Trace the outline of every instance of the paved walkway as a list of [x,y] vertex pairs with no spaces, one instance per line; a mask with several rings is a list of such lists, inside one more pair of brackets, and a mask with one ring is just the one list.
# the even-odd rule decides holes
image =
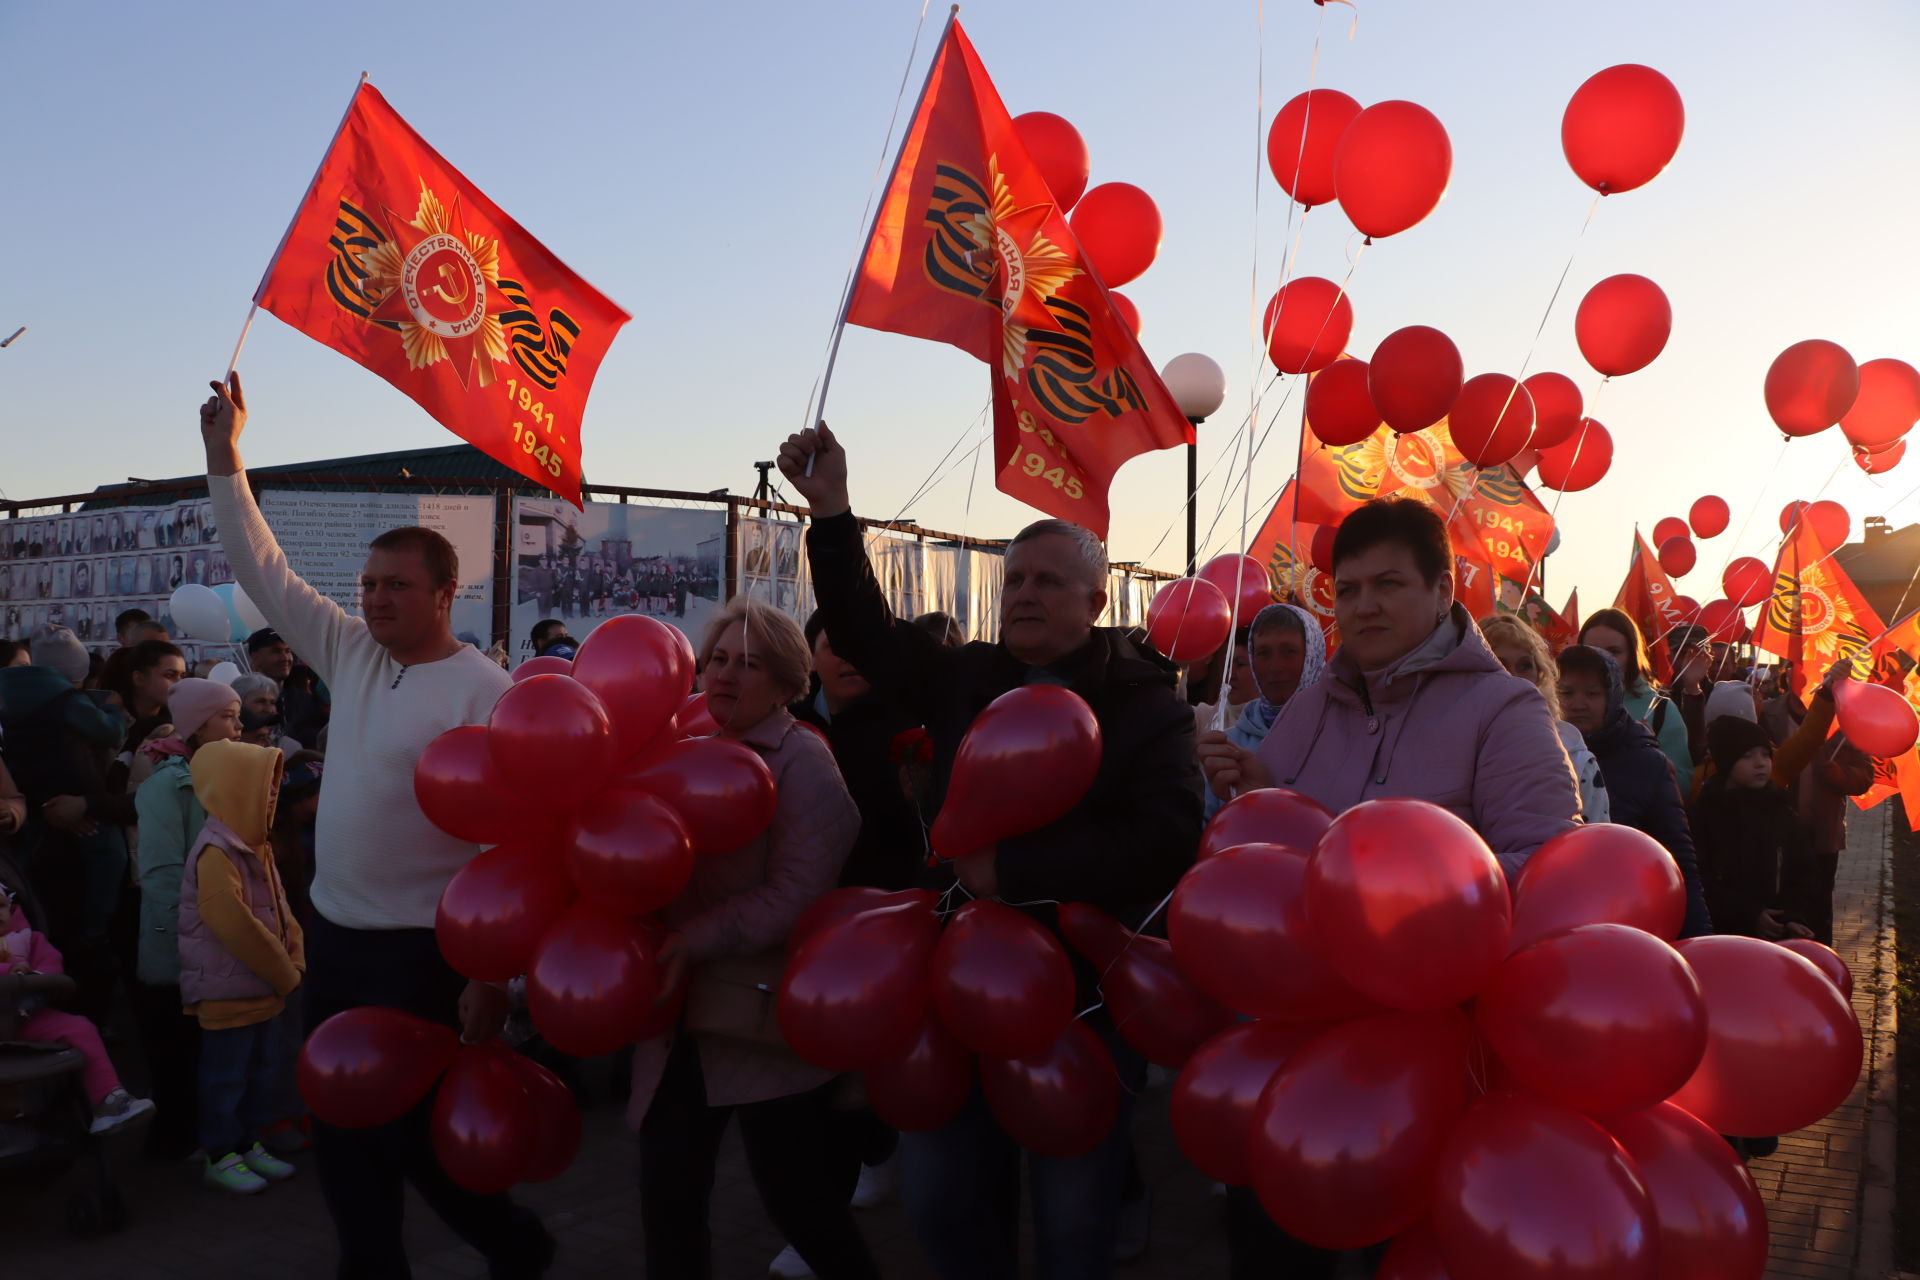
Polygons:
[[[1836,895],[1836,941],[1856,976],[1855,1007],[1869,1035],[1867,1062],[1853,1097],[1826,1122],[1784,1139],[1778,1156],[1753,1165],[1769,1207],[1774,1242],[1769,1276],[1802,1280],[1880,1280],[1892,1274],[1893,1028],[1888,808],[1856,816]],[[128,1154],[120,1172],[135,1217],[127,1231],[107,1239],[77,1243],[65,1237],[60,1187],[0,1193],[0,1232],[9,1274],[61,1276],[64,1280],[203,1280],[207,1276],[322,1277],[332,1274],[331,1233],[316,1182],[308,1175],[246,1202],[227,1200],[200,1189],[195,1168],[155,1166]],[[521,1191],[563,1242],[555,1277],[635,1277],[643,1274],[632,1143],[604,1081],[588,1081],[588,1136],[577,1164],[556,1181]],[[1123,1280],[1199,1280],[1228,1274],[1218,1202],[1172,1144],[1163,1091],[1144,1098],[1137,1128],[1145,1175],[1155,1195],[1153,1244],[1146,1258],[1122,1271]],[[736,1138],[728,1139],[713,1200],[714,1274],[728,1280],[760,1277],[781,1244],[763,1219]],[[415,1199],[410,1204],[408,1234],[415,1275],[423,1280],[485,1275],[483,1265]],[[865,1232],[889,1278],[917,1280],[930,1274],[897,1207],[861,1214]]]

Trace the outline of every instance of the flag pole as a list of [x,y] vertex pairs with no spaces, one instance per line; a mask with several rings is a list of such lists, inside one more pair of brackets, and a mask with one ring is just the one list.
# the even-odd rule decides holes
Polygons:
[[289,240],[300,213],[317,185],[326,161],[344,128],[361,89],[368,82],[368,72],[363,70],[357,78],[353,92],[304,192],[270,260],[252,297],[251,304],[228,366],[226,381],[231,378],[259,307],[260,299]]
[[[825,406],[859,271],[886,203],[884,194],[873,209],[865,234],[845,280],[816,397],[810,399],[807,421],[802,424],[803,429],[812,428],[823,419]],[[914,105],[907,135],[903,136],[887,175],[885,186],[890,191],[911,132],[911,121],[918,118],[930,85],[935,63],[931,63]],[[950,6],[947,22],[940,33],[942,46],[956,19],[961,6],[956,2]],[[809,454],[805,474],[811,476],[813,468],[813,456]]]

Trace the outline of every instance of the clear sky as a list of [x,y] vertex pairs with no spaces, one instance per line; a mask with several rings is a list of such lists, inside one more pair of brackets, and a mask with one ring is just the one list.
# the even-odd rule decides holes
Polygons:
[[[602,367],[585,428],[588,481],[750,493],[753,470],[804,417],[916,24],[917,0],[768,3],[385,4],[0,3],[0,199],[9,244],[0,329],[32,328],[0,357],[0,488],[15,499],[197,469],[196,406],[228,356],[255,286],[362,68],[409,121],[496,201],[634,316]],[[1920,517],[1920,462],[1873,480],[1854,470],[1837,430],[1783,449],[1760,398],[1767,363],[1791,341],[1827,336],[1855,354],[1920,360],[1920,8],[1906,0],[1713,3],[1360,0],[1358,12],[1299,0],[974,0],[960,15],[1012,111],[1052,110],[1077,123],[1092,149],[1093,181],[1133,181],[1157,198],[1167,229],[1158,264],[1130,287],[1151,358],[1204,350],[1228,370],[1229,406],[1203,429],[1203,467],[1244,417],[1256,371],[1252,294],[1265,304],[1283,260],[1285,202],[1260,159],[1266,121],[1318,68],[1317,81],[1368,102],[1407,97],[1440,116],[1456,151],[1451,191],[1427,222],[1369,248],[1353,276],[1356,352],[1410,322],[1446,329],[1474,372],[1518,369],[1591,199],[1561,156],[1557,125],[1569,94],[1597,69],[1643,61],[1671,76],[1687,103],[1687,135],[1671,168],[1647,187],[1603,201],[1530,367],[1574,374],[1619,446],[1611,476],[1560,506],[1565,547],[1547,565],[1554,600],[1577,582],[1588,608],[1612,598],[1632,531],[1715,491],[1732,503],[1735,529],[1708,544],[1682,590],[1710,599],[1744,516],[1757,511],[1738,552],[1771,558],[1779,506],[1822,489],[1860,516]],[[859,510],[892,517],[986,405],[986,370],[949,347],[850,329],[827,414],[850,446]],[[245,456],[262,465],[452,441],[409,400],[337,355],[263,315],[240,362],[254,410]],[[1675,332],[1661,358],[1599,394],[1572,341],[1573,305],[1593,281],[1624,270],[1650,275],[1672,298]],[[1113,555],[1176,568],[1185,460],[1174,450],[1130,462],[1114,489]],[[994,492],[985,465],[969,502],[966,466],[906,512],[931,527],[1005,537],[1032,513]],[[1341,278],[1357,236],[1332,207],[1307,221],[1299,271]],[[1253,469],[1255,499],[1278,488],[1292,467],[1296,399]],[[1202,527],[1230,500],[1213,550],[1238,540],[1239,506],[1217,478],[1202,495]],[[911,77],[909,104],[946,12],[935,0]]]

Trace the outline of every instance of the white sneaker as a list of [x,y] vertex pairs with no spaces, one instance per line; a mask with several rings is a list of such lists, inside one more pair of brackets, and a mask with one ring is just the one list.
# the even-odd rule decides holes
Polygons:
[[217,1162],[207,1161],[203,1174],[203,1181],[209,1185],[233,1195],[251,1195],[264,1191],[268,1185],[267,1181],[249,1169],[238,1152],[227,1155]]
[[262,1144],[256,1142],[250,1149],[242,1154],[242,1158],[250,1171],[271,1182],[279,1182],[292,1178],[297,1171],[296,1166],[267,1151]]
[[813,1280],[815,1274],[792,1246],[788,1245],[769,1265],[769,1275],[780,1280]]
[[89,1133],[96,1135],[106,1134],[154,1110],[154,1103],[149,1099],[132,1097],[123,1087],[112,1091],[98,1106],[89,1127]]
[[849,1201],[852,1208],[865,1210],[879,1207],[892,1201],[896,1196],[898,1185],[897,1153],[876,1166],[862,1166],[857,1185]]

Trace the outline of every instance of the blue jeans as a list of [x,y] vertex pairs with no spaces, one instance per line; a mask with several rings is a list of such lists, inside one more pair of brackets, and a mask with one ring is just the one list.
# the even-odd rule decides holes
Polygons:
[[213,1161],[251,1146],[262,1128],[285,1117],[285,1105],[294,1063],[281,1022],[295,1016],[284,1010],[272,1019],[244,1027],[203,1030],[201,1034],[198,1095],[198,1124],[200,1144]]
[[1017,1242],[1020,1159],[1025,1154],[1030,1172],[1037,1272],[1041,1280],[1103,1280],[1113,1274],[1117,1226],[1128,1178],[1134,1096],[1144,1083],[1146,1062],[1117,1036],[1102,1014],[1093,1023],[1112,1055],[1122,1087],[1117,1117],[1105,1140],[1091,1154],[1071,1159],[1054,1159],[1024,1153],[999,1125],[977,1086],[956,1120],[938,1131],[901,1134],[899,1147],[903,1206],[934,1272],[948,1280],[1012,1280],[1019,1275]]

